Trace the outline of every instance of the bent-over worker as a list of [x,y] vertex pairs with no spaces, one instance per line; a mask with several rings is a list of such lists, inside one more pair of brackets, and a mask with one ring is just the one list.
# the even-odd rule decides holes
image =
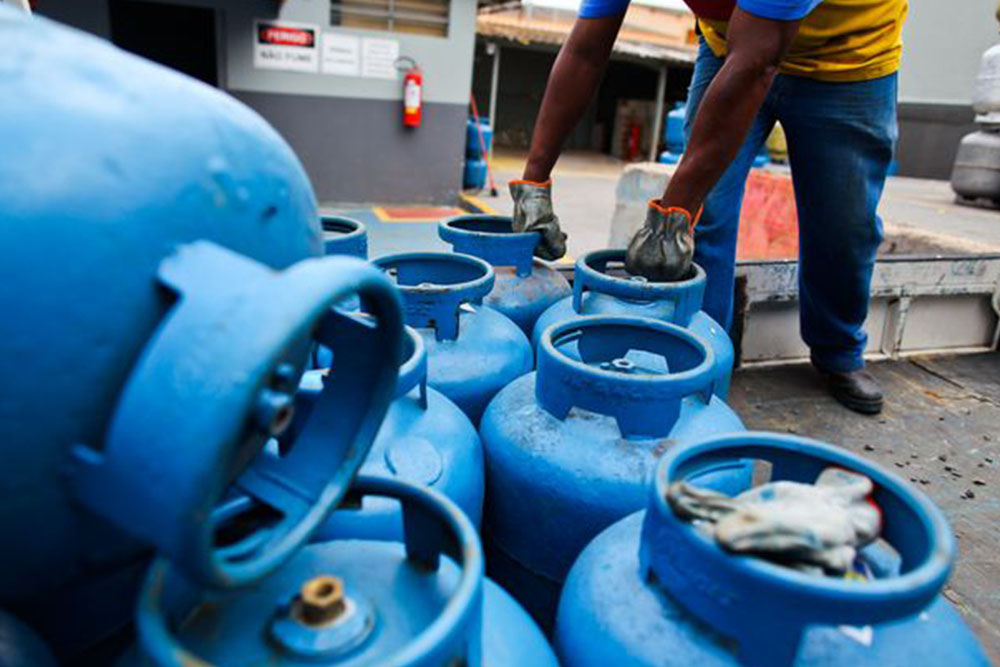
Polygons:
[[[897,138],[896,97],[902,26],[907,12],[907,0],[685,0],[699,20],[700,44],[687,101],[686,151],[661,198],[650,202],[645,222],[628,246],[627,270],[654,280],[672,280],[685,276],[693,259],[708,272],[704,310],[728,329],[731,324],[737,232],[745,181],[754,158],[777,120],[785,130],[799,221],[799,287],[802,337],[810,348],[812,361],[839,402],[858,412],[874,414],[882,410],[883,396],[877,383],[864,368],[865,324],[874,259],[883,234],[876,211]],[[535,126],[523,179],[510,184],[515,204],[515,228],[542,231],[543,240],[536,253],[551,260],[565,254],[565,237],[552,210],[550,174],[565,141],[596,93],[630,0],[583,0],[576,22],[553,67]]]

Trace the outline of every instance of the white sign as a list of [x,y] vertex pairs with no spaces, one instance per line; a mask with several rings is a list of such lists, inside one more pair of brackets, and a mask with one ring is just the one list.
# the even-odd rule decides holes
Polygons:
[[307,72],[317,72],[319,68],[318,41],[320,30],[317,25],[285,22],[274,22],[259,20],[254,24],[254,64],[255,68]]
[[397,79],[398,73],[395,63],[399,56],[399,42],[395,40],[372,38],[362,38],[362,76],[374,78]]
[[323,35],[322,66],[322,71],[327,74],[347,76],[361,76],[361,39],[356,36],[328,32]]

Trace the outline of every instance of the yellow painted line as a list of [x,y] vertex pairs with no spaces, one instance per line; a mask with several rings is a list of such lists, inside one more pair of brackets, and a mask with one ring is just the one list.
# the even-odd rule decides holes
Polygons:
[[555,262],[555,264],[559,264],[563,265],[570,264],[574,264],[575,260],[573,256],[567,252],[564,256]]
[[382,219],[381,221],[387,224],[404,224],[415,223],[419,224],[434,223],[438,223],[445,218],[440,217],[436,217],[432,218],[396,218]]
[[461,199],[484,214],[497,215],[499,211],[479,198],[475,196],[464,193],[460,194]]
[[442,219],[456,215],[460,215],[464,212],[457,208],[452,209],[447,215],[431,217],[395,217],[382,206],[373,206],[372,211],[379,221],[387,224],[398,223],[439,223]]

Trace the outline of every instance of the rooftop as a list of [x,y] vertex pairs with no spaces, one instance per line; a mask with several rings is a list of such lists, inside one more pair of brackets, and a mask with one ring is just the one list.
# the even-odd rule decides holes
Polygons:
[[[614,47],[614,54],[620,57],[652,62],[693,63],[696,53],[695,19],[680,0],[634,0],[628,11],[624,24]],[[523,0],[481,7],[477,20],[477,34],[484,37],[525,45],[560,46],[568,36],[574,22],[579,0]]]

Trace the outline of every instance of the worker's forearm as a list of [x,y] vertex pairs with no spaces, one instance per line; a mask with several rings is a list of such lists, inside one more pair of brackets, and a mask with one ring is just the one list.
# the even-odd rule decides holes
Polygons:
[[662,205],[681,207],[693,213],[700,207],[709,192],[738,153],[768,92],[781,60],[797,30],[797,23],[782,23],[755,18],[737,9],[731,22],[729,55],[705,93],[694,121],[684,156],[669,184],[661,201]]
[[540,182],[548,180],[566,139],[576,126],[598,89],[623,16],[592,19],[578,19],[569,37],[557,57],[550,75],[533,132],[530,150],[523,179]]
[[686,151],[664,194],[663,204],[667,206],[679,206],[693,213],[698,209],[711,189],[738,153],[766,95],[774,74],[771,69],[749,69],[730,67],[727,62],[720,71],[706,93],[701,103],[702,108],[724,108],[730,111],[724,116],[703,113],[696,117]]

